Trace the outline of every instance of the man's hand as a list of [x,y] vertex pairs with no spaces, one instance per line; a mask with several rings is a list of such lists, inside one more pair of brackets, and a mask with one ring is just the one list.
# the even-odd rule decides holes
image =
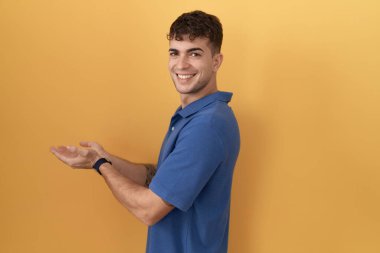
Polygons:
[[108,157],[109,155],[104,149],[101,145],[95,142],[89,141],[81,141],[80,144],[83,147],[89,148],[94,150],[102,157]]
[[[92,142],[82,142],[79,144],[83,147],[67,146],[51,147],[50,151],[59,159],[66,164],[72,167],[77,168],[84,168],[88,169],[92,167],[98,159],[100,159],[105,152],[103,148],[99,144]],[[86,147],[88,148],[81,148]]]

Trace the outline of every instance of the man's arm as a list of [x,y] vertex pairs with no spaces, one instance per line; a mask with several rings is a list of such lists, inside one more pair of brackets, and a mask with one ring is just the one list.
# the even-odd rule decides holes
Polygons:
[[113,168],[117,170],[120,174],[132,180],[138,184],[148,186],[156,172],[156,166],[152,164],[144,164],[134,163],[119,157],[111,154],[105,150],[102,146],[95,142],[80,142],[80,145],[84,147],[93,149],[101,156],[112,162]]
[[107,163],[100,166],[100,170],[108,186],[117,200],[142,222],[149,226],[153,225],[167,215],[174,207],[163,200],[148,188],[137,183],[127,177],[125,177],[116,169],[111,165]]
[[[113,165],[106,163],[100,166],[100,170],[108,186],[114,195],[118,200],[125,207],[142,222],[150,226],[156,223],[169,213],[174,207],[164,201],[157,195],[144,185],[147,178],[147,170],[144,165],[132,163],[117,157],[111,156],[106,157],[105,153],[99,152],[100,145],[95,143],[90,144],[81,142],[81,146],[86,147],[92,147],[88,149],[72,146],[51,147],[51,152],[59,159],[66,164],[74,168],[91,169],[97,160],[103,157],[111,160],[111,162],[115,162],[119,169],[116,169]],[[129,176],[134,177],[133,181]]]
[[104,153],[103,157],[112,162],[113,168],[117,170],[119,173],[125,177],[127,177],[132,180],[139,185],[148,187],[156,171],[156,166],[152,164],[146,164],[134,163],[124,159],[108,153]]

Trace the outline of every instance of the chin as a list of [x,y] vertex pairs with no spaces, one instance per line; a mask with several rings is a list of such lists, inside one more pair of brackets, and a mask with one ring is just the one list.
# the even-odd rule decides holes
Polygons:
[[189,94],[193,93],[193,90],[191,89],[182,88],[176,85],[175,87],[178,93],[183,94]]

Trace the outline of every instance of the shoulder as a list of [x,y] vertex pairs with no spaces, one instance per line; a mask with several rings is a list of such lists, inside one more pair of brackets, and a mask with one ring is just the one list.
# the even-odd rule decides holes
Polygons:
[[235,116],[231,108],[225,102],[217,101],[207,106],[197,113],[193,115],[189,122],[189,125],[194,127],[198,126],[200,129],[205,128],[211,131],[217,132],[221,137],[228,133],[228,132],[232,133],[238,130],[238,124]]
[[234,114],[231,108],[224,102],[217,101],[207,106],[197,113],[191,116],[188,122],[184,128],[182,133],[189,136],[193,135],[199,135],[204,136],[208,138],[216,138],[220,141],[223,146],[231,144],[235,140],[239,141],[240,137],[238,124]]

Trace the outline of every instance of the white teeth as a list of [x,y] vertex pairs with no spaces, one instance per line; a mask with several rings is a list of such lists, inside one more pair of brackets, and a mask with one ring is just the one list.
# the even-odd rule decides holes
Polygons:
[[195,75],[183,75],[177,74],[177,76],[181,79],[188,79],[194,76]]

